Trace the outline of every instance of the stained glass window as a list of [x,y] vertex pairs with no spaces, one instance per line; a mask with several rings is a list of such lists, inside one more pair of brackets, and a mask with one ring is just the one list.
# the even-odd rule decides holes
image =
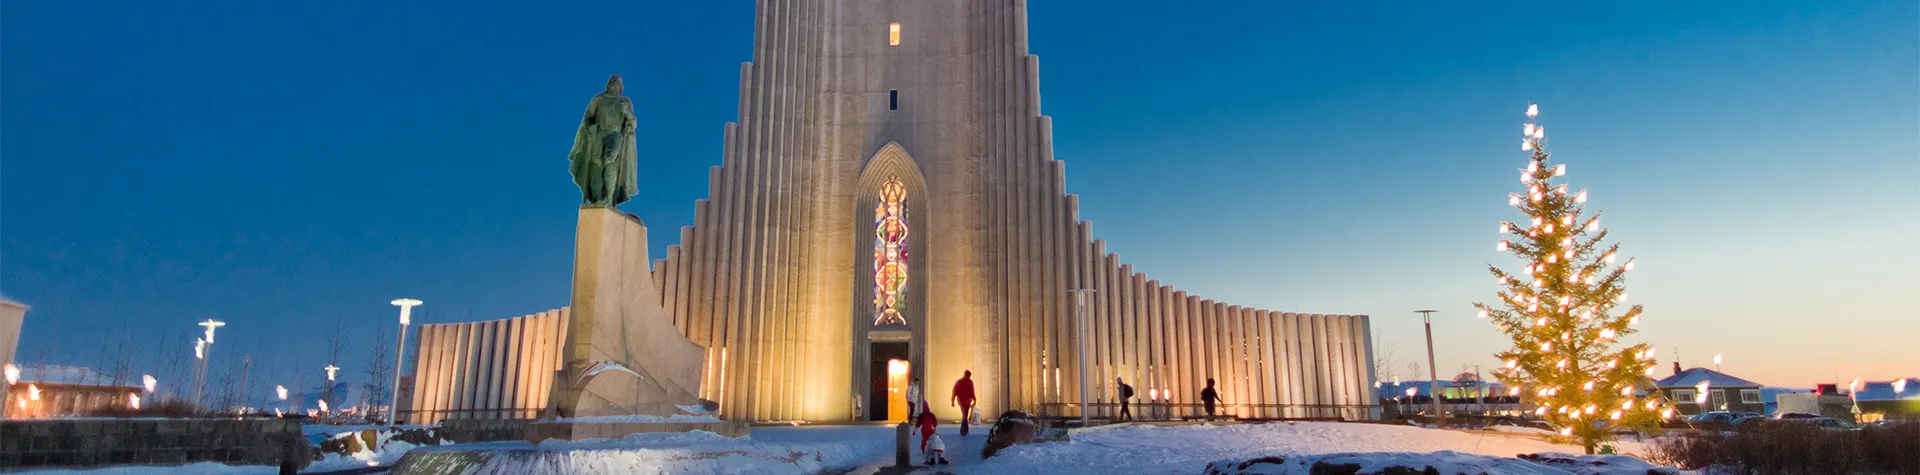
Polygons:
[[908,222],[905,204],[906,198],[905,186],[895,177],[891,177],[881,185],[878,205],[875,211],[874,278],[875,288],[874,303],[876,310],[875,325],[896,324],[905,324],[906,301],[904,293],[908,272]]

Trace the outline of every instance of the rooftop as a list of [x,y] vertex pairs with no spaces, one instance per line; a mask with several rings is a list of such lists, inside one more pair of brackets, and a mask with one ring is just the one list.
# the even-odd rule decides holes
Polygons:
[[20,375],[19,384],[52,384],[98,386],[143,387],[139,376],[122,377],[117,384],[112,376],[97,372],[90,368],[77,366],[38,364],[18,364]]
[[1677,387],[1690,387],[1697,386],[1703,382],[1707,382],[1710,387],[1731,387],[1760,388],[1761,384],[1733,376],[1706,368],[1697,367],[1682,371],[1672,376],[1656,381],[1655,385],[1662,388]]

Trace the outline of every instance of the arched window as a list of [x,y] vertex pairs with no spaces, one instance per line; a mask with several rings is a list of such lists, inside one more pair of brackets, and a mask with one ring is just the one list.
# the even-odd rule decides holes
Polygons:
[[905,324],[906,301],[904,291],[908,276],[908,244],[907,239],[909,231],[905,202],[907,197],[904,184],[891,175],[880,187],[879,203],[875,211],[874,278],[875,286],[874,303],[876,311],[875,325],[896,324]]

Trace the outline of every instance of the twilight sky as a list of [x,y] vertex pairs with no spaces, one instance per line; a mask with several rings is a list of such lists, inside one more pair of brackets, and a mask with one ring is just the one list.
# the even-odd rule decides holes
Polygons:
[[[1628,284],[1633,301],[1648,306],[1641,338],[1694,367],[1723,352],[1726,372],[1776,386],[1920,375],[1912,345],[1920,334],[1920,236],[1920,4],[1910,1],[1599,2],[1573,7],[1514,1],[1468,7],[1436,2],[1231,2],[1233,10],[1167,7],[1163,1],[1031,1],[1032,50],[1042,57],[1042,92],[1082,215],[1137,270],[1209,298],[1286,311],[1369,314],[1399,373],[1425,359],[1417,308],[1439,309],[1434,330],[1441,373],[1491,361],[1504,340],[1469,307],[1497,291],[1484,265],[1520,266],[1494,249],[1498,221],[1520,217],[1504,203],[1526,161],[1517,139],[1527,101],[1539,102],[1558,159],[1638,266]],[[370,346],[391,344],[395,297],[423,298],[416,320],[438,322],[502,318],[566,305],[576,195],[564,162],[581,109],[609,73],[623,73],[641,116],[642,194],[624,207],[650,224],[655,257],[688,225],[737,104],[738,63],[750,60],[753,2],[241,2],[73,2],[7,1],[0,32],[0,293],[31,306],[18,357],[24,361],[103,365],[116,341],[138,341],[138,373],[178,372],[205,317],[225,320],[216,357],[252,353],[261,384],[312,384],[326,362],[324,338],[339,321],[355,329],[343,365],[359,375]]]

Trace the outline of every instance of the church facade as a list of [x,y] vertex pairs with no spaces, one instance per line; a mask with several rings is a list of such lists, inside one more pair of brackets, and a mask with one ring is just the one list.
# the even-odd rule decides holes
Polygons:
[[678,230],[678,243],[653,262],[651,276],[674,327],[706,350],[698,396],[718,402],[726,419],[832,421],[882,419],[899,410],[898,391],[903,380],[920,378],[936,414],[948,419],[961,417],[948,403],[953,382],[971,370],[985,418],[1007,408],[1078,416],[1082,388],[1097,401],[1114,402],[1116,377],[1137,390],[1135,405],[1154,401],[1178,414],[1190,413],[1207,378],[1215,378],[1229,411],[1245,417],[1368,417],[1374,397],[1368,317],[1277,312],[1221,303],[1149,278],[1109,252],[1077,212],[1078,197],[1066,190],[1065,163],[1053,156],[1050,118],[1040,113],[1039,60],[1028,52],[1024,0],[761,0],[752,62],[741,65],[739,122],[726,124],[722,163],[709,171],[710,197],[695,203],[695,224]]

